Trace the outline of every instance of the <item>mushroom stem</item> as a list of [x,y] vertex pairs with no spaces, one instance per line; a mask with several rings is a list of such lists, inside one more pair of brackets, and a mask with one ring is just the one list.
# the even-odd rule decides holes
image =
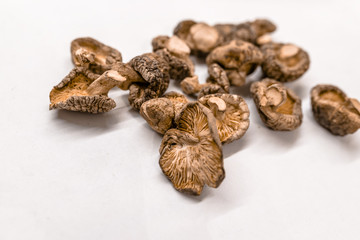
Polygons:
[[287,100],[287,93],[285,89],[279,85],[277,84],[273,84],[267,88],[265,95],[266,95],[268,105],[271,106],[279,107],[280,106]]
[[77,58],[78,64],[76,65],[83,66],[87,66],[91,63],[95,62],[95,55],[84,48],[78,48],[80,49],[76,50],[75,55],[74,53],[76,60]]
[[225,114],[224,114],[226,110],[226,105],[225,101],[218,97],[212,97],[208,100],[208,104],[215,117],[220,120],[221,120],[224,118]]
[[279,57],[282,59],[286,59],[294,56],[300,51],[299,47],[296,46],[291,44],[286,44],[288,45],[285,45],[280,48],[280,52]]
[[134,83],[146,83],[146,82],[130,65],[119,62],[120,63],[116,63],[116,65],[112,67],[112,70],[117,72],[117,74],[123,77],[125,77],[125,81],[123,81],[119,82],[118,87],[123,90],[128,90],[131,84]]
[[121,85],[126,79],[125,77],[121,76],[118,72],[113,70],[109,70],[104,73],[98,78],[93,82],[91,83],[87,89],[87,92],[91,95],[107,95],[110,89],[111,89],[116,86]]

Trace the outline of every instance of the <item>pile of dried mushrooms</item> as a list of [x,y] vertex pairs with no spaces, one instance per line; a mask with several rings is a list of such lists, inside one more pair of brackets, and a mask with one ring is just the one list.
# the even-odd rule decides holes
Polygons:
[[[139,112],[153,130],[163,135],[163,139],[161,143],[159,164],[163,172],[178,191],[200,196],[204,185],[217,188],[225,177],[222,149],[222,145],[240,139],[246,132],[249,127],[249,107],[241,96],[229,93],[231,87],[244,85],[248,75],[254,72],[256,68],[261,67],[264,78],[251,84],[250,91],[261,119],[265,126],[273,130],[286,131],[294,130],[301,125],[303,117],[300,98],[284,84],[300,78],[310,67],[310,59],[308,53],[296,44],[273,42],[270,34],[276,30],[275,24],[265,18],[238,24],[218,24],[211,26],[206,23],[189,20],[181,21],[175,28],[172,36],[157,35],[151,42],[153,51],[133,58],[127,63],[122,63],[122,55],[119,51],[92,38],[78,38],[71,42],[71,55],[75,68],[57,85],[50,92],[50,108],[92,113],[108,112],[116,106],[115,101],[108,97],[108,91],[114,87],[129,91],[128,101],[131,107]],[[355,99],[347,97],[345,93],[336,86],[328,85],[317,85],[311,91],[311,101],[313,113],[317,122],[333,134],[341,136],[355,132],[360,126],[360,103]],[[191,56],[203,59],[207,66],[209,75],[205,83],[200,84]],[[197,101],[191,101],[184,95],[178,92],[166,92],[171,79],[177,81],[185,94],[197,97]]]

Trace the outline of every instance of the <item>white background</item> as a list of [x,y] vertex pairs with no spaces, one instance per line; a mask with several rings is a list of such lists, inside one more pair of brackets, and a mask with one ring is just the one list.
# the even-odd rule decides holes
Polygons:
[[[320,83],[338,84],[350,97],[360,98],[359,58],[360,54],[360,10],[359,1],[204,1],[64,1],[20,1],[0,0],[0,111],[0,240],[25,239],[47,240],[177,239],[239,239],[262,240],[266,239],[287,240],[297,239],[360,240],[360,132],[343,137],[333,136],[314,121],[310,107],[309,94],[311,87]],[[301,79],[287,85],[301,97],[304,116],[302,127],[292,132],[275,132],[264,127],[249,95],[249,85],[231,90],[245,97],[251,112],[249,129],[243,138],[223,148],[226,177],[218,189],[205,188],[200,197],[192,197],[177,192],[162,173],[158,164],[161,136],[150,129],[138,113],[130,109],[127,99],[127,92],[113,89],[110,94],[117,102],[117,108],[106,114],[94,115],[55,110],[48,112],[49,92],[73,67],[70,57],[70,41],[77,37],[91,36],[121,51],[125,62],[137,55],[151,51],[150,39],[161,34],[170,35],[176,24],[182,19],[189,18],[211,24],[222,22],[237,23],[264,16],[275,22],[279,28],[273,36],[276,41],[291,42],[299,45],[309,52],[311,59],[311,68]],[[198,64],[196,71],[203,83],[207,74],[204,64]],[[259,75],[249,76],[248,82],[258,80]],[[171,90],[180,90],[173,84]]]

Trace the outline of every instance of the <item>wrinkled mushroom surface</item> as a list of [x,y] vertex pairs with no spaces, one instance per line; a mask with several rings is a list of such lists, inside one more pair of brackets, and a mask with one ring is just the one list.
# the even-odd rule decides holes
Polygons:
[[116,106],[114,100],[108,97],[107,94],[109,90],[118,84],[118,81],[107,77],[107,74],[100,75],[92,73],[91,71],[82,67],[75,67],[56,87],[55,85],[50,94],[50,104],[49,109],[63,109],[72,111],[76,111],[94,113],[107,112]]
[[277,80],[283,82],[288,82],[293,81],[297,79],[303,75],[308,69],[310,65],[310,59],[308,53],[299,47],[292,44],[274,43],[270,43],[262,45],[261,49],[264,56],[264,60],[262,64],[262,69],[265,75],[269,77]]
[[207,82],[219,85],[220,86],[224,89],[224,91],[228,93],[230,88],[230,83],[225,70],[220,67],[217,63],[214,63],[208,66],[209,79],[208,77]]
[[329,130],[332,134],[337,135],[343,136],[347,134],[352,134],[360,128],[360,104],[358,100],[352,98],[348,98],[342,90],[335,86],[331,85],[322,84],[316,86],[312,88],[311,93],[311,100],[312,110],[315,118],[318,123],[325,128]]
[[117,50],[102,43],[92,38],[88,37],[78,38],[71,42],[71,52],[73,63],[77,66],[82,66],[87,65],[90,70],[97,74],[101,74],[107,70],[111,69],[112,65],[117,62],[122,62],[122,57],[121,53]]
[[227,93],[220,85],[216,84],[209,84],[202,87],[198,94],[198,99],[199,99],[204,96],[211,94],[220,93]]
[[265,125],[271,129],[276,130],[284,131],[288,131],[293,130],[300,126],[302,122],[302,116],[301,101],[299,97],[291,90],[287,88],[281,83],[273,79],[268,79],[268,78],[252,84],[250,90],[260,116]]
[[168,130],[163,138],[159,151],[161,156],[159,162],[161,168],[163,172],[173,184],[175,188],[179,191],[196,195],[200,195],[205,184],[215,188],[219,186],[225,176],[225,172],[223,166],[223,162],[221,145],[217,131],[214,117],[208,109],[199,103],[188,103],[183,109],[177,120],[177,129],[172,129]]
[[177,92],[171,91],[172,92],[168,92],[163,95],[163,98],[165,98],[169,99],[172,103],[174,108],[175,116],[176,118],[180,113],[181,111],[185,104],[186,104],[189,102],[187,98],[182,94]]
[[250,74],[255,69],[257,65],[261,63],[263,59],[263,56],[259,48],[252,44],[251,43],[239,40],[234,40],[228,44],[216,48],[207,56],[206,61],[207,65],[209,66],[214,63],[216,63],[227,72],[227,76],[231,84],[235,86],[241,86],[245,84],[245,79],[246,75]]
[[221,142],[224,144],[229,143],[233,141],[242,137],[246,132],[249,126],[249,110],[247,105],[244,99],[238,95],[222,93],[218,93],[204,96],[198,100],[199,102],[211,110],[214,115],[216,119],[216,124]]

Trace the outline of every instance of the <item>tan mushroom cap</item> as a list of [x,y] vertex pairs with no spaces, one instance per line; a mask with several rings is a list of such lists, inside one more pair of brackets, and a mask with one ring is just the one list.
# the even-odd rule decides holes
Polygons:
[[301,100],[294,92],[279,82],[273,79],[266,78],[258,82],[254,82],[251,86],[250,90],[260,116],[265,125],[271,129],[276,130],[285,131],[289,131],[293,130],[297,128],[301,125],[302,121],[302,117]]
[[172,127],[175,114],[174,107],[171,100],[164,98],[156,98],[145,102],[141,105],[140,112],[141,116],[146,120],[152,129],[161,134],[165,134],[166,131]]
[[172,92],[168,92],[163,95],[163,98],[165,98],[169,99],[172,103],[174,108],[175,116],[175,117],[179,115],[181,111],[185,104],[186,104],[189,102],[187,98],[182,94],[177,92],[171,91]]
[[188,103],[183,109],[177,120],[177,129],[171,129],[167,131],[163,139],[159,150],[161,156],[159,162],[161,168],[163,172],[173,184],[178,191],[196,195],[200,195],[205,184],[215,188],[219,186],[225,176],[225,172],[223,166],[223,162],[221,144],[218,136],[214,117],[208,109],[199,103]]
[[102,74],[104,71],[109,70],[114,63],[118,62],[122,62],[122,57],[121,53],[117,50],[102,43],[92,38],[88,37],[78,38],[71,42],[71,53],[73,62],[77,66],[82,66],[85,64],[90,64],[89,67],[91,70],[98,74]]
[[332,134],[337,135],[343,136],[347,134],[351,134],[357,131],[360,127],[360,104],[358,100],[352,98],[348,98],[344,92],[336,86],[324,84],[320,84],[312,88],[311,93],[311,101],[312,109],[315,119],[320,125],[329,130]]
[[207,95],[197,100],[202,104],[210,109],[214,115],[216,119],[216,123],[221,142],[224,144],[229,143],[233,141],[242,137],[246,132],[249,126],[249,110],[247,105],[244,99],[238,95],[222,93],[215,94]]
[[257,65],[261,63],[263,59],[263,56],[259,48],[252,44],[251,43],[239,40],[234,40],[228,44],[216,48],[207,56],[206,61],[208,66],[214,63],[218,64],[227,72],[227,76],[230,81],[231,85],[237,86],[241,86],[245,84],[245,79],[246,75],[251,73]]
[[262,50],[264,56],[264,60],[262,64],[262,68],[265,75],[269,77],[277,80],[283,82],[288,82],[293,81],[297,79],[303,75],[308,69],[310,65],[310,59],[308,53],[299,47],[293,44],[274,43],[273,42],[265,44],[261,47],[261,52]]
[[179,22],[177,26],[175,28],[173,32],[173,34],[177,36],[181,39],[185,40],[188,37],[190,30],[191,27],[196,24],[196,22],[192,20],[182,20],[184,21]]
[[115,101],[106,96],[109,90],[125,79],[121,78],[112,78],[108,77],[108,73],[104,73],[102,76],[93,73],[87,69],[80,67],[76,67],[56,86],[52,90],[50,93],[50,104],[49,109],[63,109],[72,111],[76,111],[94,113],[106,112],[112,109],[116,106]]

